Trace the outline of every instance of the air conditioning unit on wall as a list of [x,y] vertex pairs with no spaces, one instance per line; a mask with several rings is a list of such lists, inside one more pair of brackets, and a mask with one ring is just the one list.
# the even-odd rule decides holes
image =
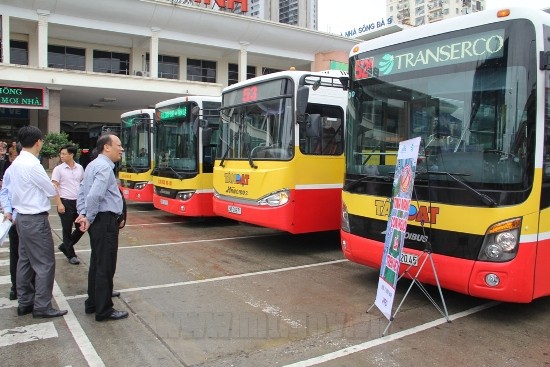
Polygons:
[[148,71],[134,70],[134,75],[137,76],[149,77],[150,75],[150,73]]

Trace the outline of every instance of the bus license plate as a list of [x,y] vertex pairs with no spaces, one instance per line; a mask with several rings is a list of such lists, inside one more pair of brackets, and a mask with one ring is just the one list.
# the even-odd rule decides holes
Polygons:
[[169,202],[168,204],[168,200],[164,199],[161,199],[160,202],[161,206],[162,205],[168,206]]
[[417,255],[409,254],[404,252],[401,254],[401,258],[400,262],[403,264],[415,266],[418,266],[418,257]]
[[241,207],[235,206],[228,206],[228,212],[234,214],[241,215]]

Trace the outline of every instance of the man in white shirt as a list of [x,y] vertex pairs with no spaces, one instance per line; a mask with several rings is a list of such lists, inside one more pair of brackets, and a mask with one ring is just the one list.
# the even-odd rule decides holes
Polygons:
[[[41,131],[33,126],[23,126],[18,133],[18,139],[22,146],[22,152],[13,162],[10,168],[10,189],[12,196],[12,208],[17,211],[16,223],[19,235],[19,257],[17,269],[17,293],[19,304],[17,312],[20,317],[32,312],[34,318],[46,318],[64,316],[68,311],[53,309],[52,304],[52,294],[55,272],[55,265],[54,244],[48,217],[48,211],[51,207],[49,197],[54,197],[56,192],[46,172],[37,158],[43,146],[43,137]],[[35,276],[35,283],[33,288],[32,281]]]
[[[76,153],[76,145],[68,144],[60,148],[59,155],[62,163],[57,166],[53,169],[51,180],[58,193],[55,198],[57,206],[57,211],[61,220],[63,242],[58,248],[67,258],[71,264],[76,265],[80,264],[80,261],[76,255],[74,249],[74,245],[79,241],[83,234],[80,228],[80,224],[74,222],[78,215],[76,206],[79,187],[84,175],[84,171],[81,165],[75,162],[74,157]],[[73,223],[76,228],[73,231]]]

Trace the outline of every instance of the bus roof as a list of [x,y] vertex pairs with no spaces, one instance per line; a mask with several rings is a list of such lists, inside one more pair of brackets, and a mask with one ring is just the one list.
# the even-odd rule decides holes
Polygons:
[[[428,37],[435,35],[468,28],[481,25],[504,21],[512,19],[528,19],[537,24],[541,23],[550,24],[550,14],[538,9],[526,8],[504,8],[491,9],[428,24],[417,27],[405,29],[399,32],[387,35],[360,43],[351,50],[350,57],[364,52],[381,48],[388,46]],[[510,9],[510,15],[503,17],[498,17],[497,12],[505,9]]]
[[224,88],[222,92],[223,93],[249,85],[252,83],[258,83],[262,82],[283,77],[291,77],[297,84],[303,75],[320,76],[329,76],[337,78],[341,76],[346,76],[349,74],[345,71],[335,70],[329,70],[314,72],[308,71],[288,70],[283,71],[255,77],[254,78],[245,80]]
[[131,116],[143,114],[147,114],[150,116],[154,116],[155,110],[153,109],[138,109],[140,110],[135,110],[123,113],[122,115],[121,113],[121,118],[123,118]]
[[195,96],[189,96],[179,97],[163,101],[160,102],[155,105],[155,108],[159,108],[175,104],[182,103],[189,101],[193,102],[221,102],[221,97],[219,96],[197,96],[193,95]]

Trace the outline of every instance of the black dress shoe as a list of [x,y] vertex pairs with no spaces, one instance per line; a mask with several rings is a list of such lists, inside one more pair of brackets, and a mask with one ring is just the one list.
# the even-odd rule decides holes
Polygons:
[[96,321],[100,321],[117,320],[123,319],[128,317],[128,312],[126,311],[121,311],[113,310],[113,311],[109,316],[105,317],[100,317],[96,316]]
[[95,308],[85,308],[85,313],[87,314],[91,314],[95,313]]
[[112,291],[112,297],[120,297],[120,292],[118,291]]
[[33,305],[28,305],[30,306],[19,306],[17,310],[18,317],[19,316],[23,316],[32,313],[34,308]]
[[64,315],[67,314],[68,310],[58,310],[53,308],[49,308],[49,309],[42,311],[33,311],[33,318],[48,318],[59,317]]
[[9,296],[9,300],[15,300],[17,299],[17,295],[16,291],[12,290],[11,289]]

